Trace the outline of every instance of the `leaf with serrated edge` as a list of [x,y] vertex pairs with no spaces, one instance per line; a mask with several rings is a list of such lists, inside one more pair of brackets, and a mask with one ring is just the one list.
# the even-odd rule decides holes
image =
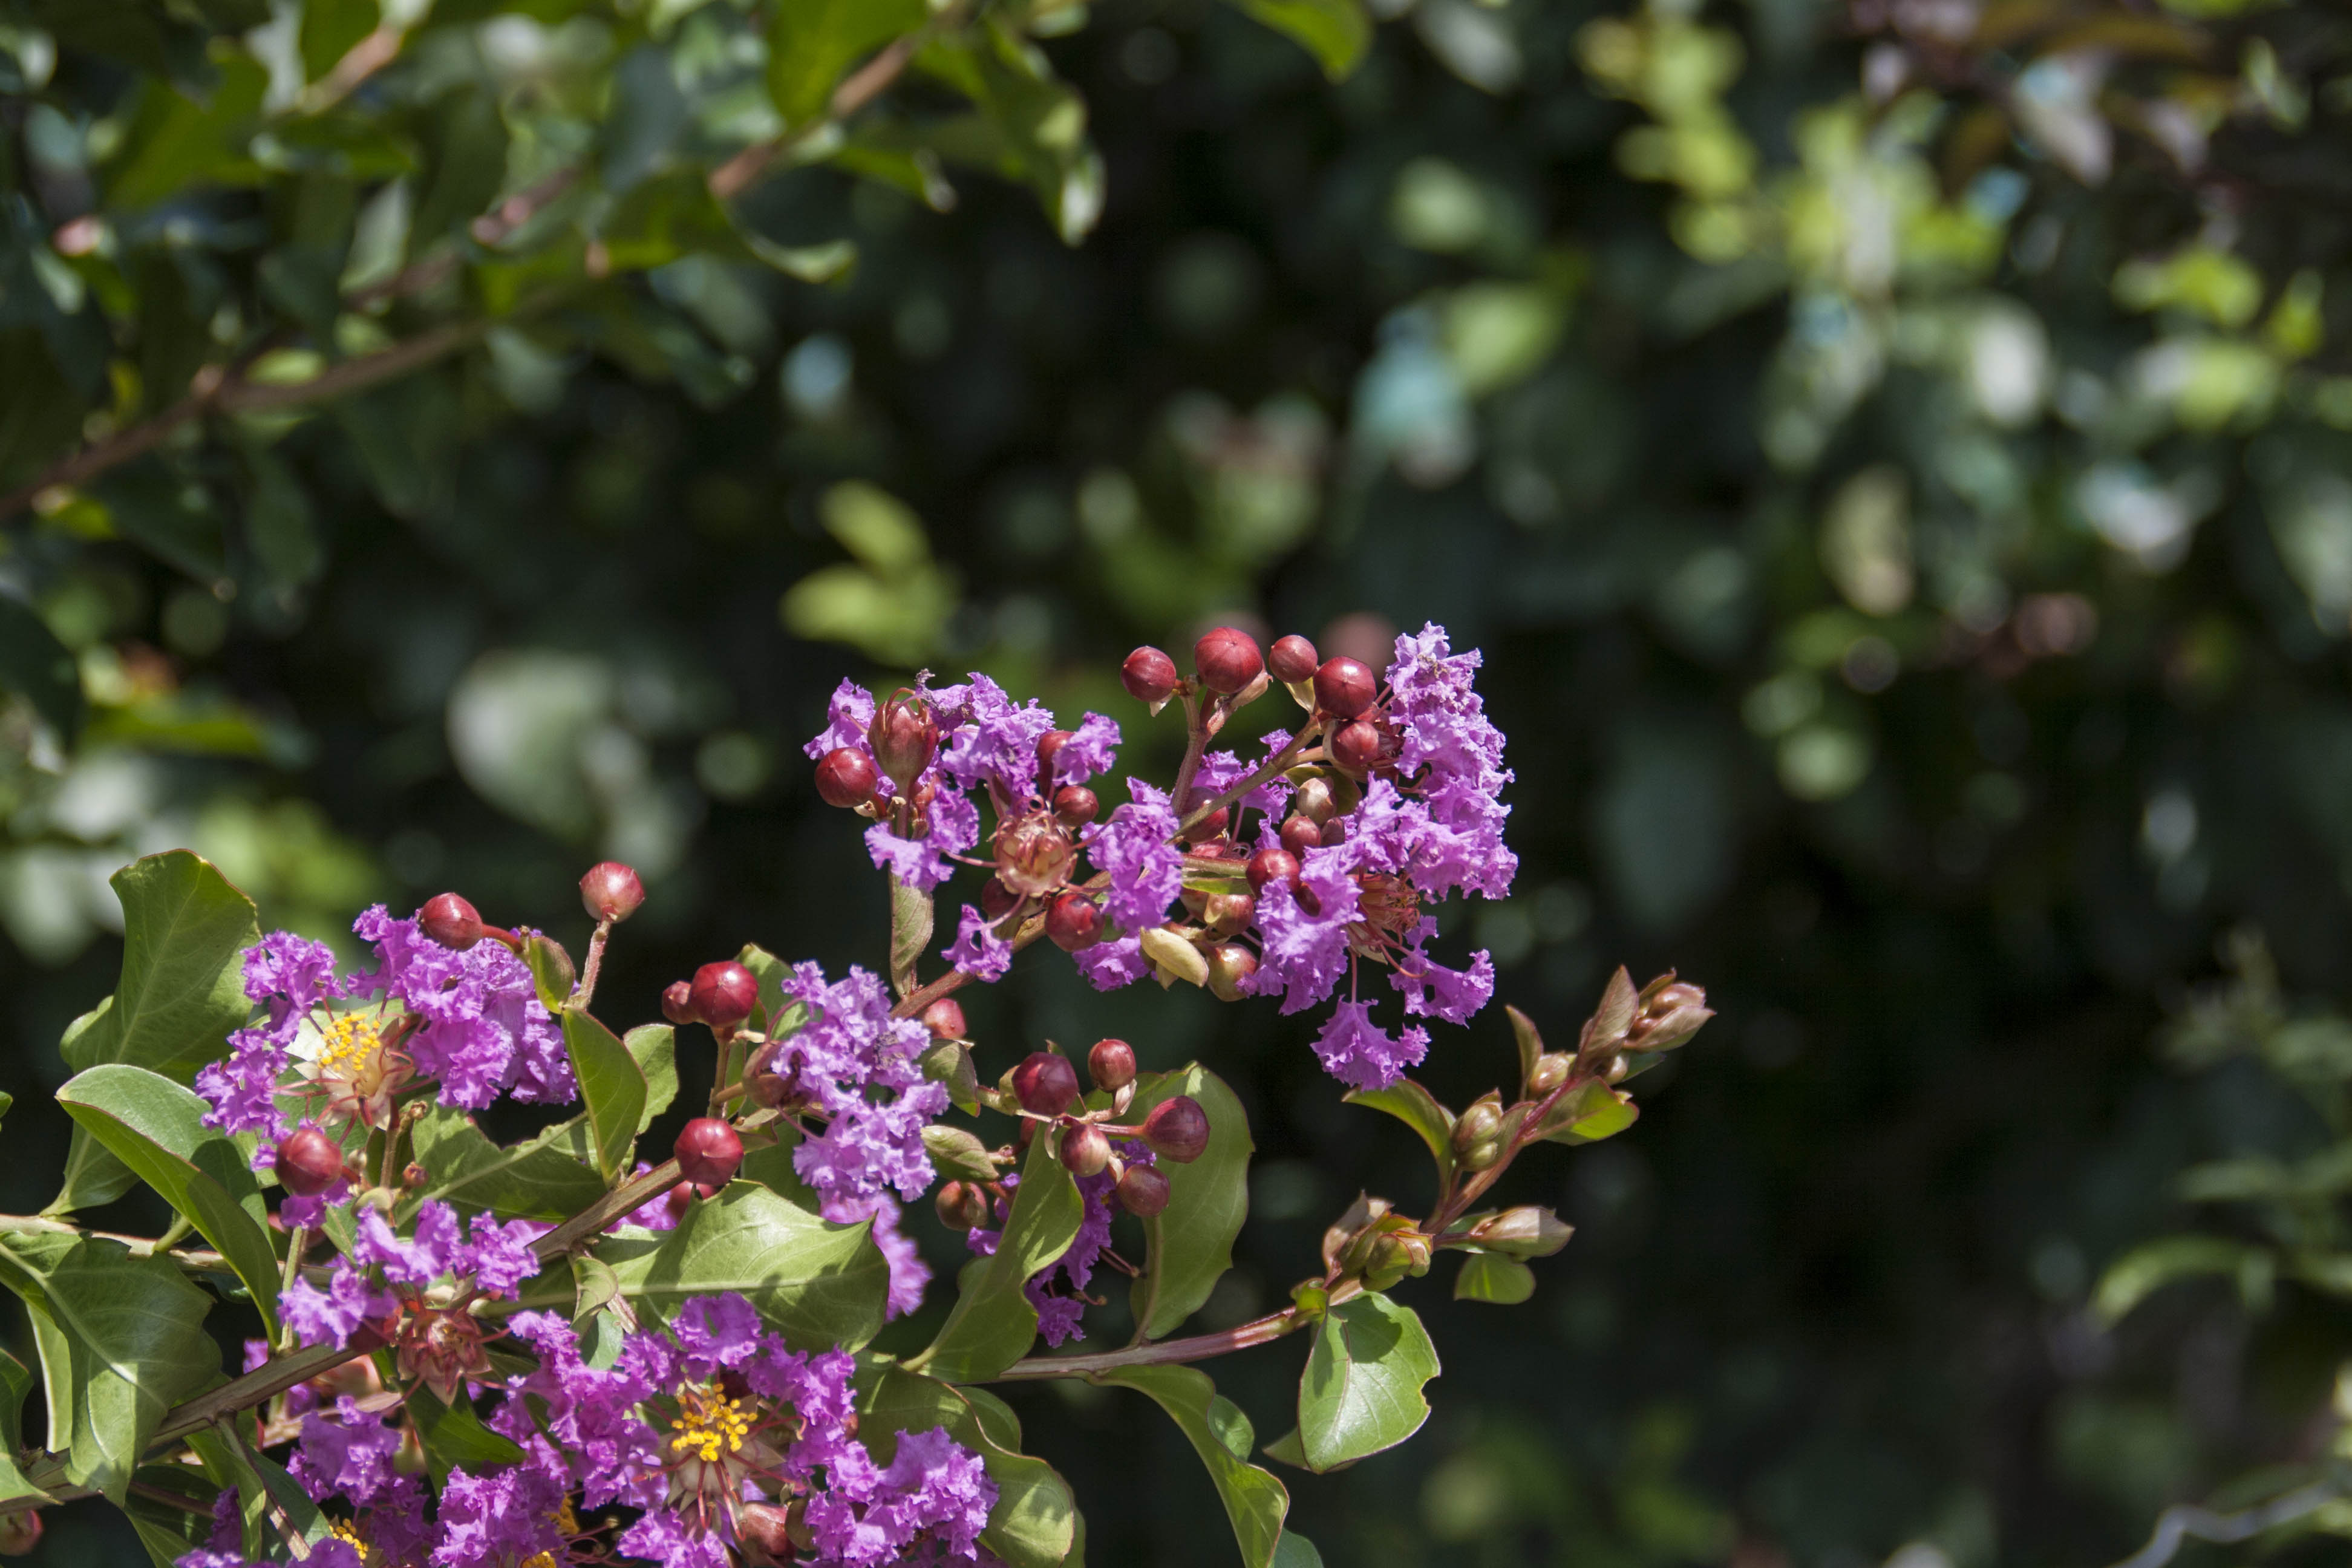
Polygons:
[[717,1196],[690,1205],[676,1229],[663,1236],[619,1236],[596,1247],[595,1255],[614,1268],[625,1297],[665,1321],[690,1296],[739,1291],[796,1349],[811,1352],[836,1347],[854,1350],[865,1344],[881,1326],[888,1277],[888,1264],[871,1239],[871,1224],[835,1225],[757,1184],[737,1179]]
[[1095,1383],[1136,1389],[1160,1404],[1192,1443],[1227,1509],[1245,1568],[1269,1568],[1276,1559],[1289,1500],[1286,1488],[1271,1473],[1244,1462],[1228,1446],[1213,1414],[1218,1397],[1209,1376],[1196,1368],[1182,1366],[1136,1366],[1094,1374]]
[[219,1353],[203,1325],[211,1300],[163,1258],[134,1257],[118,1242],[45,1233],[0,1233],[0,1282],[23,1299],[33,1324],[49,1411],[48,1449],[65,1452],[68,1481],[102,1492],[119,1505],[142,1453],[167,1408],[208,1381],[218,1370]]
[[1045,1461],[1020,1454],[1017,1422],[1006,1440],[1002,1423],[1011,1413],[982,1390],[961,1388],[898,1368],[885,1368],[861,1394],[859,1434],[878,1466],[890,1462],[899,1434],[944,1426],[958,1442],[978,1453],[1000,1493],[979,1542],[1011,1568],[1056,1568],[1067,1559],[1077,1538],[1077,1510],[1069,1484]]
[[1232,1246],[1246,1217],[1248,1163],[1255,1150],[1241,1101],[1221,1079],[1194,1063],[1139,1085],[1128,1117],[1138,1125],[1153,1106],[1181,1094],[1198,1100],[1209,1122],[1209,1141],[1202,1155],[1189,1165],[1168,1162],[1157,1166],[1169,1180],[1170,1200],[1163,1212],[1143,1222],[1149,1247],[1142,1273],[1134,1281],[1130,1293],[1133,1313],[1143,1338],[1160,1338],[1174,1331],[1206,1301],[1217,1281],[1232,1267]]
[[908,1362],[911,1368],[953,1383],[983,1382],[993,1378],[1028,1352],[1036,1336],[1037,1311],[1022,1289],[1024,1281],[1060,1258],[1076,1237],[1085,1204],[1067,1171],[1051,1156],[1049,1138],[1034,1138],[1012,1209],[995,1254],[969,1263],[959,1278],[959,1296],[950,1316],[930,1346]]
[[625,1172],[648,1099],[647,1077],[625,1045],[593,1016],[568,1007],[560,1016],[566,1047],[594,1136],[598,1165],[608,1183]]
[[1381,1294],[1365,1294],[1329,1309],[1318,1324],[1300,1387],[1298,1405],[1300,1442],[1309,1468],[1319,1472],[1388,1448],[1410,1437],[1425,1421],[1430,1411],[1422,1387],[1441,1370],[1435,1350],[1415,1313]]
[[79,1125],[164,1198],[219,1251],[250,1290],[269,1338],[276,1338],[279,1262],[262,1224],[266,1210],[247,1155],[229,1138],[201,1125],[208,1106],[198,1095],[162,1076],[123,1062],[95,1067],[79,1075],[58,1091],[57,1099]]

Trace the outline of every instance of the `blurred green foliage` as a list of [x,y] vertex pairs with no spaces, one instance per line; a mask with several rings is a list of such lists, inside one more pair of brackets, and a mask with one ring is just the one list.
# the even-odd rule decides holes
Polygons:
[[[2342,1027],[2279,997],[2346,998],[2352,868],[2352,361],[2346,357],[2352,33],[2336,6],[2204,0],[1242,0],[876,4],[548,0],[7,0],[0,5],[1,721],[0,888],[13,1091],[4,1207],[63,1152],[57,1037],[112,972],[105,874],[137,852],[187,843],[227,868],[276,922],[331,934],[360,902],[460,888],[493,917],[572,930],[583,864],[629,858],[653,889],[604,983],[636,998],[745,941],[839,965],[882,904],[851,826],[817,805],[798,751],[835,680],[969,669],[1122,721],[1136,772],[1174,747],[1111,680],[1118,655],[1224,618],[1355,652],[1430,617],[1486,651],[1492,706],[1513,737],[1519,889],[1474,918],[1511,998],[1551,1026],[1589,1009],[1607,956],[1703,980],[1723,1016],[1628,1140],[1551,1166],[1578,1235],[1521,1312],[1419,1299],[1449,1357],[1423,1444],[1296,1487],[1296,1520],[1335,1562],[1959,1568],[2112,1561],[2177,1500],[2254,1495],[2331,1451],[2347,1348],[2339,1226]],[[1175,996],[1147,1067],[1198,1056],[1240,1088],[1263,1149],[1252,1247],[1203,1317],[1216,1327],[1257,1310],[1404,1131],[1349,1116],[1273,1014]],[[1032,1432],[1080,1490],[1104,1562],[1213,1563],[1229,1549],[1178,1433],[1134,1427],[1104,1391],[1055,1385]],[[1049,961],[972,1002],[986,1068],[1123,1019]],[[2177,1077],[2150,1040],[2241,926],[2275,955],[2168,1037],[2205,1071]],[[1510,1070],[1501,1022],[1439,1041],[1431,1081],[1465,1100]],[[1297,1368],[1277,1349],[1218,1374],[1265,1430]],[[42,1560],[79,1563],[127,1548],[61,1516]]]

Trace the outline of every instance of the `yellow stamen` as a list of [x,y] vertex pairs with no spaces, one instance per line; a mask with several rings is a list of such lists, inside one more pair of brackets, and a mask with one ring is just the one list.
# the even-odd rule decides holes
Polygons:
[[360,1013],[346,1013],[334,1017],[321,1029],[322,1042],[317,1063],[321,1077],[352,1079],[366,1067],[381,1047],[380,1036],[374,1025]]
[[352,1546],[365,1563],[368,1558],[367,1545],[354,1521],[340,1518],[330,1522],[330,1534],[341,1539]]
[[751,1419],[741,1411],[736,1400],[720,1398],[698,1412],[683,1414],[669,1425],[678,1435],[670,1444],[675,1452],[693,1451],[704,1463],[717,1463],[722,1451],[731,1454],[740,1450],[751,1426]]

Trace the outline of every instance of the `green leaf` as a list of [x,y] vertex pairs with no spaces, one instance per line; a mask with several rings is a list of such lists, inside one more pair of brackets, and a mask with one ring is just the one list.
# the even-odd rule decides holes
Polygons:
[[1563,1096],[1543,1121],[1539,1135],[1543,1140],[1574,1145],[1604,1140],[1631,1127],[1639,1116],[1639,1109],[1629,1094],[1595,1079]]
[[[185,1084],[201,1065],[223,1053],[226,1034],[242,1024],[248,1011],[238,960],[241,951],[260,940],[255,905],[208,863],[187,850],[175,850],[134,861],[110,879],[124,913],[124,954],[116,994],[68,1030],[61,1048],[68,1065],[80,1071],[105,1063],[126,1062]],[[127,1191],[134,1179],[128,1169],[78,1125],[69,1148],[63,1187],[45,1213],[58,1214],[110,1201]]]
[[186,1499],[194,1508],[180,1508],[143,1494],[128,1497],[122,1508],[155,1568],[174,1568],[176,1560],[207,1545],[212,1528],[209,1513],[220,1489],[200,1471],[182,1464],[154,1464],[140,1467],[132,1478],[141,1487]]
[[692,1204],[676,1229],[658,1237],[620,1237],[598,1246],[594,1254],[615,1270],[625,1296],[666,1320],[688,1296],[739,1291],[797,1349],[814,1352],[837,1346],[854,1350],[866,1343],[881,1326],[888,1277],[887,1262],[870,1238],[871,1223],[835,1225],[761,1186],[738,1179],[716,1197]]
[[59,742],[69,748],[80,727],[85,709],[79,668],[74,658],[30,606],[15,598],[0,596],[0,688],[24,697],[38,716],[57,731]]
[[1001,1173],[978,1136],[964,1129],[935,1123],[923,1127],[922,1137],[929,1161],[936,1173],[943,1178],[984,1183],[997,1181]]
[[596,1152],[586,1120],[578,1117],[509,1147],[494,1143],[459,1110],[436,1105],[416,1122],[412,1133],[416,1159],[434,1177],[416,1197],[449,1203],[465,1214],[488,1209],[502,1219],[523,1218],[562,1222],[592,1205],[607,1188],[592,1163]]
[[884,1370],[861,1399],[859,1433],[879,1465],[887,1465],[895,1453],[898,1434],[945,1427],[955,1440],[978,1453],[1000,1493],[980,1543],[1012,1568],[1056,1568],[1069,1558],[1079,1538],[1077,1509],[1069,1484],[1046,1462],[1018,1453],[1019,1426],[1002,1403],[980,1389],[963,1389],[894,1366]]
[[31,1485],[18,1467],[17,1458],[25,1449],[22,1423],[23,1405],[33,1389],[34,1380],[31,1371],[5,1349],[0,1349],[0,1507],[21,1500],[49,1500],[49,1494]]
[[1517,1305],[1531,1298],[1536,1284],[1532,1269],[1517,1259],[1493,1254],[1476,1253],[1465,1255],[1454,1290],[1454,1299]]
[[2160,1238],[2130,1250],[2108,1267],[2095,1287],[2091,1303],[2094,1315],[2104,1324],[2114,1325],[2157,1290],[2185,1279],[2217,1275],[2233,1278],[2245,1304],[2257,1310],[2267,1309],[2273,1291],[2277,1261],[2270,1252],[2223,1237],[2186,1235]]
[[1352,74],[1368,52],[1372,34],[1371,22],[1360,0],[1233,0],[1238,9],[1263,25],[1293,39],[1313,55],[1329,80],[1338,81]]
[[409,1389],[405,1401],[436,1488],[445,1482],[451,1468],[462,1467],[477,1474],[487,1465],[509,1465],[522,1459],[522,1450],[513,1441],[484,1426],[469,1402],[445,1405],[430,1390],[419,1385]]
[[1454,1116],[1423,1087],[1407,1077],[1385,1089],[1352,1090],[1343,1096],[1344,1102],[1365,1105],[1390,1114],[1412,1128],[1428,1147],[1438,1168],[1438,1179],[1441,1189],[1452,1179],[1455,1165],[1452,1139]]
[[48,1405],[47,1448],[66,1455],[65,1472],[69,1482],[102,1492],[120,1506],[141,1455],[167,1409],[216,1375],[220,1354],[203,1325],[211,1300],[167,1260],[133,1256],[119,1243],[63,1234],[0,1234],[0,1282],[23,1299],[32,1321]]
[[1269,1472],[1244,1462],[1226,1441],[1215,1411],[1221,1402],[1208,1375],[1194,1368],[1184,1366],[1137,1366],[1095,1374],[1094,1383],[1136,1389],[1160,1404],[1192,1442],[1210,1473],[1231,1519],[1245,1568],[1270,1568],[1278,1551],[1289,1499],[1284,1484]]
[[264,1227],[267,1212],[247,1153],[227,1137],[201,1125],[208,1105],[193,1091],[145,1068],[112,1062],[81,1073],[58,1090],[57,1098],[77,1123],[163,1197],[220,1252],[251,1292],[269,1338],[276,1338],[279,1261]]
[[523,953],[541,1003],[552,1014],[562,1013],[577,984],[577,971],[566,949],[544,933],[532,932],[523,941]]
[[1024,1281],[1060,1258],[1078,1235],[1085,1205],[1068,1172],[1051,1155],[1049,1138],[1033,1138],[1008,1220],[994,1255],[971,1260],[960,1276],[958,1300],[934,1342],[908,1363],[911,1368],[955,1384],[992,1380],[1026,1353],[1036,1337],[1037,1312],[1022,1289]]
[[1219,1078],[1193,1063],[1139,1086],[1129,1113],[1135,1122],[1165,1100],[1186,1094],[1197,1100],[1209,1120],[1210,1136],[1202,1155],[1190,1164],[1165,1163],[1158,1167],[1170,1180],[1170,1203],[1162,1212],[1143,1223],[1149,1245],[1143,1270],[1131,1286],[1131,1306],[1143,1338],[1158,1338],[1171,1332],[1205,1302],[1219,1279],[1232,1267],[1232,1245],[1246,1216],[1248,1163],[1254,1150],[1244,1106]]
[[1278,1542],[1273,1560],[1273,1568],[1323,1568],[1323,1561],[1318,1549],[1305,1537],[1286,1530]]
[[564,1039],[593,1131],[598,1166],[609,1184],[626,1172],[649,1098],[647,1078],[628,1047],[593,1016],[568,1007],[560,1015]]
[[668,1024],[653,1024],[632,1029],[624,1037],[624,1042],[646,1079],[646,1100],[636,1131],[641,1135],[655,1119],[674,1101],[679,1086],[675,1059],[675,1030]]
[[1331,1308],[1318,1323],[1298,1394],[1299,1435],[1308,1468],[1320,1472],[1395,1446],[1419,1429],[1430,1413],[1422,1387],[1440,1372],[1438,1355],[1414,1312],[1380,1294],[1366,1294]]
[[769,26],[767,81],[770,99],[788,127],[796,127],[824,113],[838,81],[853,64],[891,39],[922,26],[928,14],[920,0],[796,0],[776,7]]
[[1507,1005],[1505,1010],[1513,1028],[1520,1069],[1520,1082],[1524,1092],[1533,1077],[1543,1050],[1543,1041],[1536,1026],[1528,1016],[1515,1006]]

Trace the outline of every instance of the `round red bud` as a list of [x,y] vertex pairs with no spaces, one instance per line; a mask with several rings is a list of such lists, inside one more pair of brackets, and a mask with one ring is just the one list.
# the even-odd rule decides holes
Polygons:
[[661,1009],[666,1018],[676,1026],[684,1026],[698,1020],[691,1000],[691,984],[681,979],[667,986],[662,994]]
[[1328,780],[1318,776],[1309,778],[1297,786],[1292,803],[1294,812],[1319,825],[1330,819],[1337,810],[1337,801]]
[[1221,806],[1183,830],[1183,836],[1188,842],[1198,844],[1204,843],[1220,836],[1224,830],[1230,819],[1229,808]]
[[1015,1068],[1013,1077],[1015,1096],[1024,1109],[1039,1116],[1058,1116],[1080,1099],[1080,1089],[1075,1069],[1066,1058],[1052,1052],[1033,1052]]
[[1122,1207],[1139,1217],[1148,1218],[1166,1210],[1170,1196],[1170,1184],[1167,1177],[1152,1167],[1133,1163],[1126,1169],[1118,1182],[1116,1192]]
[[893,781],[902,795],[910,792],[915,781],[930,762],[937,749],[938,725],[929,702],[919,694],[902,690],[878,706],[868,729],[868,742],[876,767]]
[[1249,948],[1237,943],[1223,943],[1210,949],[1208,985],[1213,994],[1224,1001],[1238,1001],[1244,994],[1241,987],[1258,969],[1258,958]]
[[665,1206],[673,1222],[681,1221],[695,1201],[715,1196],[721,1189],[719,1185],[698,1184],[688,1181],[679,1181],[664,1196]]
[[1354,720],[1371,709],[1378,695],[1378,681],[1370,668],[1360,660],[1342,655],[1328,658],[1314,673],[1314,689],[1317,704],[1322,710],[1343,720]]
[[1045,921],[1045,931],[1050,940],[1066,952],[1075,952],[1093,944],[1100,939],[1103,921],[1100,910],[1087,895],[1074,892],[1062,895],[1048,906]]
[[1301,635],[1293,634],[1278,638],[1267,652],[1266,668],[1275,679],[1291,685],[1315,677],[1319,662],[1318,653],[1313,643]]
[[689,1121],[678,1135],[674,1150],[683,1179],[703,1186],[720,1187],[731,1180],[741,1161],[744,1148],[738,1134],[726,1121],[711,1117],[701,1117]]
[[1134,1080],[1137,1074],[1137,1062],[1132,1047],[1123,1039],[1112,1037],[1099,1040],[1090,1048],[1087,1058],[1089,1073],[1097,1088],[1106,1092],[1115,1093]]
[[604,861],[592,868],[581,879],[580,887],[584,907],[590,917],[601,922],[625,921],[643,905],[646,894],[640,879],[632,868],[615,861]]
[[1065,785],[1054,794],[1052,803],[1055,819],[1066,828],[1075,829],[1091,823],[1099,813],[1099,801],[1095,792],[1084,785]]
[[1178,673],[1171,657],[1156,647],[1146,646],[1138,647],[1129,654],[1121,667],[1120,679],[1125,689],[1139,700],[1148,703],[1157,703],[1164,700],[1173,693],[1179,682]]
[[873,797],[878,775],[873,762],[863,751],[854,747],[839,747],[826,753],[816,765],[815,783],[820,798],[832,806],[853,809],[864,805]]
[[734,1528],[737,1537],[776,1563],[788,1563],[796,1555],[797,1548],[791,1537],[786,1509],[771,1504],[755,1502],[740,1505],[736,1510]]
[[1251,684],[1264,671],[1264,659],[1256,642],[1245,633],[1229,626],[1212,629],[1195,643],[1194,664],[1202,685],[1222,695],[1233,695]]
[[1358,719],[1340,727],[1328,742],[1328,751],[1334,763],[1347,773],[1359,776],[1367,775],[1379,761],[1381,746],[1380,732],[1371,722]]
[[1219,936],[1237,935],[1250,925],[1255,917],[1255,899],[1248,893],[1220,893],[1209,897],[1202,918]]
[[1320,842],[1320,826],[1306,816],[1295,816],[1284,821],[1279,836],[1283,849],[1293,857],[1302,857],[1307,849],[1318,847]]
[[1321,824],[1318,841],[1321,847],[1333,847],[1344,843],[1347,837],[1347,818],[1336,816]]
[[965,1016],[960,1004],[953,997],[941,997],[929,1005],[922,1014],[920,1020],[935,1039],[949,1040],[968,1038],[968,1031]]
[[991,1204],[986,1191],[978,1184],[962,1181],[950,1181],[941,1186],[935,1197],[935,1208],[941,1224],[952,1229],[975,1229],[987,1226],[992,1216]]
[[1205,1150],[1210,1131],[1208,1118],[1197,1100],[1189,1096],[1177,1096],[1154,1107],[1146,1119],[1139,1132],[1144,1142],[1160,1157],[1180,1163],[1191,1163]]
[[689,991],[689,1004],[696,1016],[715,1029],[732,1029],[749,1017],[759,999],[758,979],[739,962],[725,961],[701,965],[694,975]]
[[[1245,877],[1254,891],[1262,892],[1268,884],[1290,881],[1298,875],[1301,868],[1297,855],[1287,849],[1269,847],[1256,850],[1247,862]],[[1285,825],[1285,840],[1288,838],[1288,824]]]
[[1108,1166],[1111,1154],[1109,1139],[1099,1127],[1090,1122],[1078,1122],[1068,1127],[1063,1134],[1059,1149],[1060,1157],[1066,1168],[1075,1176],[1092,1176],[1099,1173]]
[[43,1521],[37,1510],[28,1508],[0,1514],[0,1555],[16,1556],[29,1554],[41,1540],[44,1529]]
[[419,929],[433,942],[455,951],[467,951],[482,940],[486,931],[473,904],[453,891],[435,896],[423,906],[418,918]]
[[1060,751],[1073,736],[1071,731],[1053,729],[1041,735],[1036,744],[1036,752],[1042,793],[1050,793],[1054,775],[1054,763]]
[[299,1196],[315,1196],[331,1189],[343,1175],[343,1153],[339,1145],[318,1127],[306,1125],[297,1129],[278,1145],[276,1168],[279,1182],[287,1191]]
[[982,910],[992,921],[999,920],[1011,913],[1023,901],[1021,896],[992,876],[982,888],[980,901]]

